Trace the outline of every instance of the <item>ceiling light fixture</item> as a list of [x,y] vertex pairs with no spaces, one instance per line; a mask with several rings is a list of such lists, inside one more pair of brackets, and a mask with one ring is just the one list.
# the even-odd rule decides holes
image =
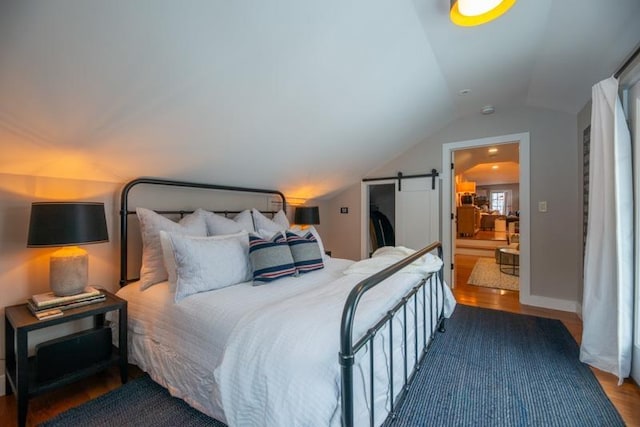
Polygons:
[[505,13],[515,4],[516,0],[451,0],[450,18],[453,23],[460,26],[476,26],[484,24],[496,19]]
[[481,112],[484,115],[489,115],[494,113],[495,112],[495,108],[491,105],[486,105],[482,107]]
[[500,167],[497,165],[493,165],[492,168],[494,170],[496,170]]
[[494,148],[489,148],[488,151],[490,154],[494,154],[498,152],[498,148],[492,147]]

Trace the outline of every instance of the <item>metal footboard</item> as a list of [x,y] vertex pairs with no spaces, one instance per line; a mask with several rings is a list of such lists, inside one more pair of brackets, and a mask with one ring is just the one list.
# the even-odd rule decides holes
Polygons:
[[[342,421],[343,426],[350,427],[354,426],[354,368],[356,353],[369,347],[369,393],[371,397],[369,417],[371,427],[375,425],[375,406],[374,402],[375,390],[375,368],[374,339],[377,333],[388,324],[389,330],[389,343],[390,365],[388,390],[390,405],[390,409],[387,419],[395,417],[396,411],[404,399],[410,383],[416,373],[420,368],[423,359],[435,335],[436,329],[444,333],[444,293],[443,268],[423,279],[407,292],[397,304],[386,312],[384,316],[354,343],[353,325],[358,304],[363,295],[381,282],[428,253],[437,250],[438,257],[442,260],[442,247],[440,242],[435,242],[410,256],[358,283],[349,294],[343,310],[340,335],[340,348]],[[393,321],[398,316],[402,316],[402,344],[403,352],[402,387],[397,393],[394,389],[394,370]],[[413,310],[413,343],[407,342],[408,338],[407,311]],[[422,346],[419,345],[419,325],[417,320],[422,317]],[[410,351],[414,352],[414,365],[410,370],[408,356]],[[422,309],[419,313],[419,299],[422,303]],[[429,304],[427,304],[427,293],[429,293]],[[440,298],[442,302],[439,307]]]

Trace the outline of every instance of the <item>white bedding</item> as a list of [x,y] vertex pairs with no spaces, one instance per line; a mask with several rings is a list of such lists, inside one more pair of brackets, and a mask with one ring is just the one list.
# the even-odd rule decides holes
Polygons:
[[[136,364],[171,393],[203,412],[232,426],[340,425],[340,380],[338,359],[340,318],[346,296],[355,284],[367,276],[362,273],[344,275],[343,271],[354,264],[351,260],[326,259],[324,269],[296,277],[285,278],[264,286],[255,287],[249,282],[209,292],[192,295],[176,304],[166,282],[140,292],[139,283],[127,285],[117,293],[128,301],[130,362]],[[391,306],[390,295],[400,295],[398,287],[410,289],[423,273],[403,273],[393,277],[364,296],[356,318],[356,335]],[[445,285],[446,316],[456,303]],[[364,382],[357,383],[357,387],[364,388]]]

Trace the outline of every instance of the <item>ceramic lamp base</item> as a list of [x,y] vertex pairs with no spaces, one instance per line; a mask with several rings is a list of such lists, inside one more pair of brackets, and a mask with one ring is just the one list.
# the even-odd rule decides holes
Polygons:
[[88,283],[88,255],[86,251],[78,247],[65,247],[53,253],[50,259],[50,288],[56,296],[66,296],[78,294],[86,288]]

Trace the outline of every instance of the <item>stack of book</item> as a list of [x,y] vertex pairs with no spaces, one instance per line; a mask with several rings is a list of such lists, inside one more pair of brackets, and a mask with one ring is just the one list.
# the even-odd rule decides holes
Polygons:
[[40,320],[62,316],[64,310],[104,301],[106,297],[104,293],[92,287],[87,287],[83,292],[75,295],[67,296],[57,296],[50,292],[34,295],[27,300],[28,309]]

